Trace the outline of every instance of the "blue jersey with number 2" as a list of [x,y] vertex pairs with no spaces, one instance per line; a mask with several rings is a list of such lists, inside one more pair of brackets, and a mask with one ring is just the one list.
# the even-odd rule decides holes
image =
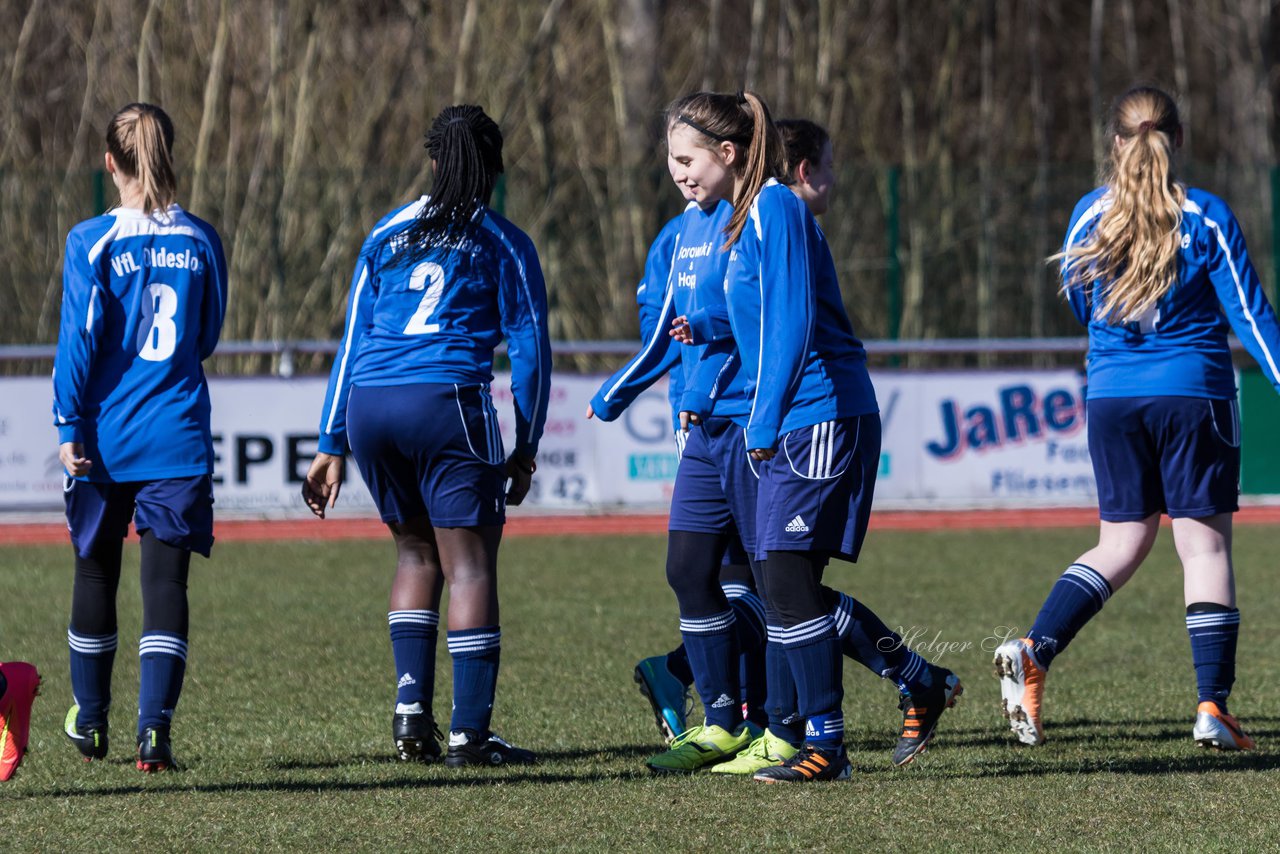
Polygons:
[[227,301],[227,271],[222,245],[213,227],[175,205],[149,215],[135,209],[120,208],[76,225],[68,235],[64,259],[62,313],[54,373],[54,415],[60,442],[82,442],[85,456],[94,464],[84,480],[103,482],[142,481],[212,473],[213,457],[209,420],[209,397],[201,362],[213,352],[220,334]]
[[507,220],[487,209],[477,215],[475,226],[454,245],[408,265],[396,257],[402,245],[395,238],[411,225],[429,201],[425,196],[384,216],[366,239],[354,272],[343,338],[331,374],[320,425],[319,451],[340,454],[347,448],[346,408],[352,386],[389,386],[422,383],[491,383],[494,348],[505,338],[511,367],[516,426],[516,451],[527,456],[536,452],[546,418],[551,366],[545,286],[536,250],[530,238]]

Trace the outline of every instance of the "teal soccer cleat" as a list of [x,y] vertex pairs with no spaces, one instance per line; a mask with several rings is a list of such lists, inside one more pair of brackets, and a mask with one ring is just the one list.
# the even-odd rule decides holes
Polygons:
[[669,672],[666,656],[655,656],[639,661],[634,671],[634,679],[643,695],[649,700],[657,725],[665,740],[670,743],[688,728],[686,722],[691,703],[688,687]]

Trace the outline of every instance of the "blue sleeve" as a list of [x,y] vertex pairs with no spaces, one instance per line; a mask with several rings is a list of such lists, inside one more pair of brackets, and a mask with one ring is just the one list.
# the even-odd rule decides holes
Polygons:
[[689,313],[687,318],[693,337],[693,344],[707,344],[733,337],[726,303],[716,303]]
[[367,240],[353,274],[345,323],[345,330],[331,372],[320,423],[318,448],[319,452],[337,455],[344,454],[347,449],[346,424],[346,411],[351,386],[350,382],[353,354],[357,352],[362,338],[372,325],[374,304],[376,296],[376,283],[369,243]]
[[1091,287],[1073,287],[1067,290],[1067,301],[1074,315],[1081,324],[1087,327],[1091,320],[1092,308],[1092,301],[1090,297]]
[[661,314],[669,284],[673,260],[680,232],[681,217],[676,217],[665,225],[653,242],[646,257],[643,279],[637,289],[637,300],[642,343],[649,340]]
[[1235,218],[1228,209],[1215,211],[1222,221],[1206,220],[1211,236],[1206,267],[1230,325],[1249,353],[1255,359],[1275,388],[1280,392],[1280,330],[1274,310],[1268,301],[1258,276],[1248,257],[1244,237]]
[[728,383],[727,379],[735,374],[739,363],[736,347],[731,340],[709,345],[705,348],[681,395],[678,410],[695,413],[701,420],[713,414],[715,401]]
[[[651,248],[646,265],[645,277],[637,292],[637,298],[642,347],[657,334],[670,335],[670,324],[660,324],[664,299],[669,282],[670,257],[675,245],[675,240],[662,241],[662,235]],[[679,368],[679,356],[676,354],[674,368],[668,371],[668,399],[672,409],[673,429],[679,430],[678,412],[683,386],[683,372]],[[671,352],[678,352],[678,345],[667,344]]]
[[87,249],[74,232],[67,239],[64,257],[63,290],[59,334],[54,367],[54,414],[60,443],[83,442],[83,401],[92,366],[103,330],[102,290],[105,286],[95,269],[88,262]]
[[[1062,250],[1065,254],[1073,245],[1078,245],[1085,241],[1092,230],[1088,222],[1080,222],[1087,215],[1092,222],[1101,214],[1101,209],[1095,207],[1102,194],[1101,190],[1095,190],[1081,199],[1074,208]],[[1092,296],[1093,282],[1086,285],[1072,285],[1065,288],[1065,293],[1069,306],[1079,323],[1087,327],[1091,321],[1094,309]],[[1070,284],[1070,269],[1071,259],[1065,257],[1060,264],[1060,279],[1065,284]]]
[[640,332],[640,339],[642,343],[651,338],[659,319],[661,306],[655,306],[646,299],[641,299],[638,294],[638,309]]
[[552,358],[549,339],[547,294],[539,259],[531,241],[526,236],[516,249],[513,261],[515,269],[502,277],[499,304],[502,330],[507,341],[512,374],[511,385],[515,408],[516,443],[515,452],[525,456],[535,456],[544,429],[551,383]]
[[681,357],[680,346],[667,332],[675,315],[673,290],[668,285],[661,309],[647,339],[643,343],[641,350],[603,384],[591,401],[591,409],[604,421],[612,421],[644,391],[679,363]]
[[216,349],[226,315],[228,276],[225,256],[222,244],[218,235],[212,227],[204,226],[203,231],[209,243],[211,269],[206,277],[203,300],[201,327],[199,341],[200,360],[207,359]]
[[746,228],[756,228],[760,238],[761,329],[768,330],[768,358],[761,358],[752,411],[746,432],[748,449],[772,449],[777,441],[782,421],[807,358],[814,327],[817,300],[803,212],[787,205],[772,205],[767,212],[756,209]]

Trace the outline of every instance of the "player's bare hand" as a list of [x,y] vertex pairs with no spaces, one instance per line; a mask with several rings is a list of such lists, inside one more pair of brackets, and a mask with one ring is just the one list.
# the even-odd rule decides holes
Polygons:
[[693,334],[687,316],[682,315],[672,320],[672,328],[669,333],[677,342],[684,344],[693,344]]
[[678,415],[681,430],[685,432],[689,430],[691,425],[700,423],[700,419],[697,413],[692,411],[681,411]]
[[776,452],[770,448],[758,448],[756,449],[750,449],[748,453],[751,459],[757,461],[766,461],[773,458]]
[[506,467],[506,473],[510,483],[507,493],[507,505],[512,506],[517,506],[521,504],[530,490],[533,475],[536,470],[536,463],[534,458],[513,453],[508,459]]
[[59,445],[59,459],[65,470],[74,477],[87,475],[93,464],[91,460],[84,457],[84,447],[82,443],[74,442],[66,442]]
[[308,508],[319,518],[325,518],[326,509],[335,507],[344,475],[344,456],[319,452],[316,456],[311,465],[302,486],[302,496]]
[[588,420],[590,420],[595,417],[594,409],[590,403],[588,403],[585,415]]

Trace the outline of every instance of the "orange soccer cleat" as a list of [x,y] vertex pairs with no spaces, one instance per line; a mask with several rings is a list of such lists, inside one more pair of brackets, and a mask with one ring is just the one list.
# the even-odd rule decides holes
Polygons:
[[1031,745],[1043,743],[1044,737],[1041,719],[1045,671],[1035,659],[1032,642],[1028,637],[1004,642],[995,650],[994,663],[996,676],[1000,679],[1002,699],[1002,714],[1009,722],[1012,730],[1021,742]]
[[1193,739],[1202,747],[1212,747],[1223,750],[1249,750],[1255,747],[1255,741],[1243,731],[1236,719],[1224,711],[1214,701],[1202,701],[1198,706],[1193,732]]

